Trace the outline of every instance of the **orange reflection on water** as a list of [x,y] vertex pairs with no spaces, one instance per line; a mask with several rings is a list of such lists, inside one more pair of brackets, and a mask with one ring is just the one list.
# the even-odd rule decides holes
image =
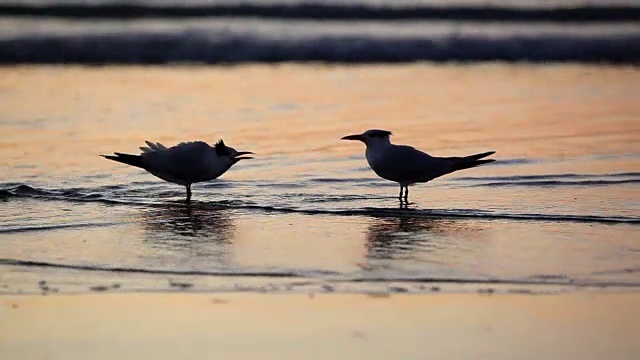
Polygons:
[[536,66],[492,64],[472,66],[419,64],[390,66],[316,66],[288,65],[254,65],[223,67],[52,67],[42,66],[6,67],[0,69],[1,106],[3,140],[0,144],[4,157],[11,165],[54,157],[45,163],[93,164],[95,154],[120,149],[134,151],[143,140],[150,139],[172,144],[187,139],[217,140],[221,136],[237,147],[252,148],[263,156],[311,151],[330,154],[342,154],[353,147],[338,141],[341,136],[371,128],[383,128],[395,131],[399,140],[445,155],[468,149],[483,150],[490,147],[500,150],[502,157],[574,156],[595,153],[639,152],[640,124],[637,119],[640,108],[635,96],[640,82],[640,71],[630,68],[565,65]]

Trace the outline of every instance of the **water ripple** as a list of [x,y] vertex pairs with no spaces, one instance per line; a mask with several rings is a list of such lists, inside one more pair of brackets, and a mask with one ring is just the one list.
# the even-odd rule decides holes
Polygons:
[[[212,208],[228,208],[266,212],[295,213],[310,215],[356,216],[381,217],[407,217],[467,219],[559,222],[597,223],[618,224],[640,224],[640,218],[629,216],[588,215],[578,214],[556,214],[501,212],[478,209],[428,209],[363,207],[348,209],[328,209],[310,208],[307,203],[324,203],[347,202],[366,198],[361,196],[351,195],[333,195],[300,193],[296,194],[280,195],[303,199],[301,202],[281,206],[259,204],[252,200],[228,200],[204,202],[198,201],[193,203],[193,207]],[[167,202],[164,197],[177,194],[178,192],[165,192],[162,203],[155,200],[147,193],[142,191],[136,197],[128,196],[114,196],[101,188],[85,189],[40,189],[22,184],[0,189],[0,197],[5,199],[18,198],[31,198],[41,200],[51,200],[77,202],[95,202],[114,205],[149,206],[164,206]],[[365,197],[371,199],[371,195]]]

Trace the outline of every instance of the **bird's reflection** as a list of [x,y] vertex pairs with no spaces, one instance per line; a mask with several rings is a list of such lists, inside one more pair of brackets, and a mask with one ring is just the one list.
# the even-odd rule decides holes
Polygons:
[[405,259],[419,257],[419,253],[439,251],[458,246],[459,240],[455,234],[469,230],[466,223],[456,220],[447,219],[404,216],[393,217],[372,218],[366,234],[366,257],[372,259]]
[[229,251],[235,232],[235,227],[229,213],[230,209],[206,207],[194,205],[174,204],[153,208],[145,212],[142,220],[146,235],[146,242],[154,247],[172,251],[188,252],[193,256],[205,256],[220,255]]

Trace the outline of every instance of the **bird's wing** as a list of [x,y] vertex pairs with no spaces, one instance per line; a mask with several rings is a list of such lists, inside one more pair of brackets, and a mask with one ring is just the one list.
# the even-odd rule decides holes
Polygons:
[[175,146],[168,148],[157,149],[153,151],[142,153],[142,157],[147,170],[153,173],[160,173],[168,175],[174,178],[195,178],[206,171],[207,162],[206,161],[207,157],[212,155],[212,148],[204,142],[200,141],[195,142],[181,143]]
[[446,166],[445,162],[439,158],[433,157],[425,153],[410,146],[402,145],[394,145],[385,151],[382,161],[387,164],[385,172],[390,172],[389,176],[398,179],[409,180],[412,182],[423,182],[428,181],[440,175]]
[[178,144],[172,147],[173,148],[178,147],[182,148],[197,147],[210,147],[206,142],[202,141],[188,141],[186,142],[181,142]]
[[148,145],[144,147],[140,147],[140,150],[144,153],[145,153],[162,150],[166,150],[167,148],[162,144],[158,142],[154,143],[155,142],[146,141],[144,142]]

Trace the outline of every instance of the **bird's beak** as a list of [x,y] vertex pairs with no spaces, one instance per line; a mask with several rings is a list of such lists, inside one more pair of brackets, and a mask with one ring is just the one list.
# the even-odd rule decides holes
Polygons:
[[234,160],[237,161],[245,159],[253,159],[253,157],[241,157],[244,155],[254,154],[253,152],[247,151],[239,151],[241,152],[237,152],[233,157]]
[[345,136],[340,139],[344,140],[356,140],[363,141],[363,137],[362,134],[358,134],[356,135],[351,135]]

